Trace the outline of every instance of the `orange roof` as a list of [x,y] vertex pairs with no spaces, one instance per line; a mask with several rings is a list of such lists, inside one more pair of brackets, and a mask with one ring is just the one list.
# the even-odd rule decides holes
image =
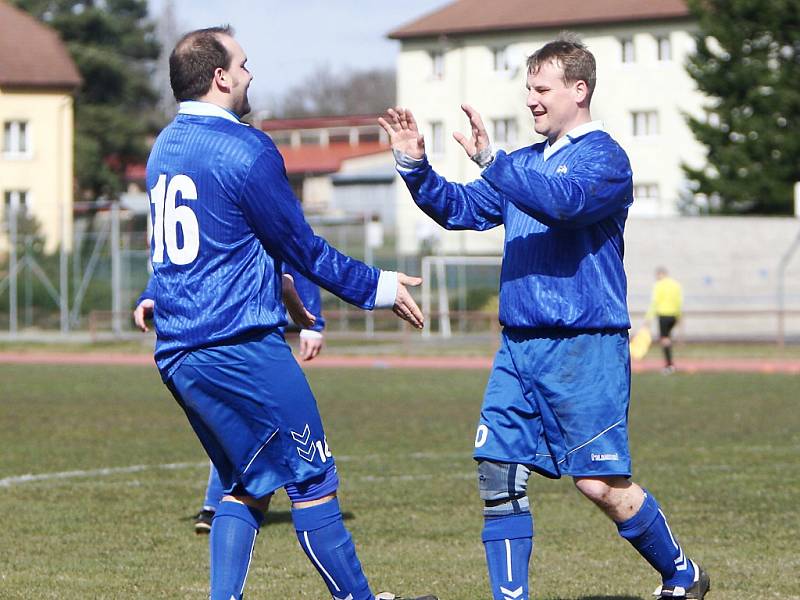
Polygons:
[[691,15],[684,0],[560,0],[556,2],[541,0],[457,0],[457,1],[390,32],[387,36],[394,39],[429,37],[452,34],[480,33],[490,31],[542,29],[571,27],[585,25],[685,18]]
[[390,145],[378,142],[363,142],[355,146],[351,146],[347,143],[333,143],[327,146],[307,145],[297,147],[285,146],[279,146],[280,151],[284,158],[287,174],[312,174],[333,173],[339,171],[343,160],[374,154],[390,150]]
[[70,55],[56,32],[27,13],[0,0],[0,86],[73,89],[81,84],[81,77]]

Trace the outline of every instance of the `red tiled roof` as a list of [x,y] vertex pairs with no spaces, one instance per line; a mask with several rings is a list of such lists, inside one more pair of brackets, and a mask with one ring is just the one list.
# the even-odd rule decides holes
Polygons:
[[259,126],[262,131],[277,131],[297,129],[315,129],[337,127],[346,127],[372,125],[377,125],[377,119],[378,115],[349,115],[345,116],[328,116],[286,119],[265,119],[260,121]]
[[608,23],[620,23],[651,20],[664,20],[689,17],[689,12],[685,0],[561,0],[554,2],[539,0],[459,0],[390,32],[387,37],[400,39],[493,31],[559,28]]
[[27,13],[0,0],[0,86],[7,87],[67,88],[72,89],[80,85],[81,78],[75,65],[61,40],[55,31]]
[[280,151],[284,158],[287,174],[315,174],[332,173],[339,171],[343,160],[384,152],[391,148],[388,144],[377,142],[363,142],[355,146],[351,146],[347,143],[333,143],[327,146],[306,145],[297,147],[279,146]]

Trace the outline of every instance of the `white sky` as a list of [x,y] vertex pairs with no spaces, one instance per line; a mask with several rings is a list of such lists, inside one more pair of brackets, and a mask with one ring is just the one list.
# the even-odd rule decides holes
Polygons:
[[292,85],[300,82],[319,66],[327,66],[337,72],[350,68],[394,67],[400,43],[386,38],[388,32],[451,2],[451,0],[310,0],[148,0],[153,20],[158,18],[167,2],[173,3],[178,28],[181,33],[194,29],[230,23],[235,30],[237,39],[248,55],[248,65],[255,77],[250,89],[251,103],[257,110],[269,98],[279,96]]

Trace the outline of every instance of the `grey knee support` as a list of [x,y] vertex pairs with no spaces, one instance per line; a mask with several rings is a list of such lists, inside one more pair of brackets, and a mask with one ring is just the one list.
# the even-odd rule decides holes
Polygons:
[[522,464],[490,462],[485,460],[478,463],[478,473],[480,497],[485,502],[484,515],[488,517],[497,517],[530,512],[529,501],[526,494],[527,490],[527,484],[531,470]]

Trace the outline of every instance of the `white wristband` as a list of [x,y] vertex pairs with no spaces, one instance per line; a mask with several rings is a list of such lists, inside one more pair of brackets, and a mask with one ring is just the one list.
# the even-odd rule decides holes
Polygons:
[[394,306],[397,295],[398,281],[397,272],[391,271],[381,271],[378,282],[375,303],[375,308],[389,308]]
[[302,329],[299,334],[300,338],[305,339],[321,339],[324,337],[322,332],[317,331],[308,329]]

